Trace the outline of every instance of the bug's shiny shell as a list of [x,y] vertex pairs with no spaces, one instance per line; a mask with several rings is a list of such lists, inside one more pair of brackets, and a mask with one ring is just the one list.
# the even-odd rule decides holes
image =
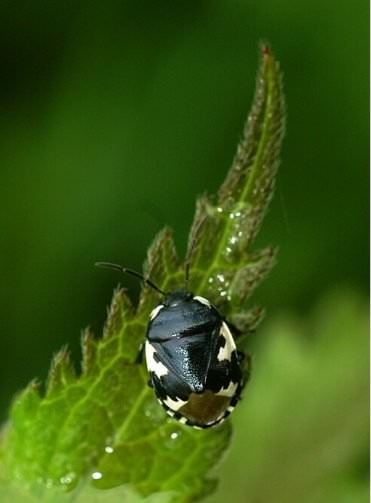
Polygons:
[[182,423],[201,428],[215,426],[224,420],[234,408],[240,396],[242,385],[242,376],[236,346],[228,325],[207,299],[192,294],[183,290],[168,293],[163,303],[157,306],[151,313],[147,331],[147,338],[145,346],[146,361],[151,383],[160,402],[169,414]]

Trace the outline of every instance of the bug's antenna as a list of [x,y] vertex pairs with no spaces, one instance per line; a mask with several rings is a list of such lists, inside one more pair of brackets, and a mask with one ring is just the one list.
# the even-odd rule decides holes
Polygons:
[[166,293],[159,288],[153,283],[148,279],[146,278],[141,274],[133,270],[126,268],[123,267],[117,264],[106,262],[96,262],[94,265],[101,268],[105,268],[114,269],[131,275],[136,277],[140,279],[146,284],[161,294],[165,296],[166,296]]
[[189,276],[190,269],[191,263],[191,258],[199,238],[200,231],[208,217],[208,215],[205,215],[199,222],[193,234],[192,240],[188,249],[185,262],[185,288],[186,292],[188,290]]

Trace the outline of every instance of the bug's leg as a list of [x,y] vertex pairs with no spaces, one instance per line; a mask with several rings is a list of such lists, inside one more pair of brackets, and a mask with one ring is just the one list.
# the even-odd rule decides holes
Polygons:
[[252,366],[252,359],[251,354],[247,353],[245,353],[241,368],[243,376],[243,384],[241,388],[241,391],[243,388],[249,380],[250,378]]
[[143,342],[140,346],[137,356],[135,360],[136,365],[137,364],[141,364],[143,360],[144,351],[145,345]]
[[237,350],[237,357],[238,363],[242,363],[244,360],[246,356],[246,355],[243,351]]
[[151,377],[150,376],[147,382],[147,385],[151,388],[153,388],[154,387],[152,381]]

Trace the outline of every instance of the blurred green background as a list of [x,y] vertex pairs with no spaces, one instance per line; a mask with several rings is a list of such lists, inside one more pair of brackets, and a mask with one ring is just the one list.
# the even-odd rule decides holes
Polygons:
[[[329,296],[342,300],[328,302],[334,311],[350,312],[349,319],[358,319],[358,308],[366,321],[365,303],[368,293],[368,135],[368,6],[366,2],[293,1],[257,2],[246,1],[130,2],[70,2],[3,0],[0,7],[0,165],[1,173],[0,196],[1,319],[0,416],[4,420],[12,395],[34,377],[45,378],[52,354],[67,342],[71,346],[78,367],[80,330],[88,324],[99,334],[114,285],[121,280],[136,297],[140,286],[135,281],[93,268],[95,260],[115,261],[140,270],[150,240],[165,223],[175,228],[179,253],[183,255],[197,195],[216,191],[230,165],[253,94],[258,61],[258,41],[268,39],[283,68],[288,114],[288,123],[275,197],[257,243],[280,245],[279,263],[253,298],[268,309],[267,333],[272,319],[281,327],[288,323],[294,340],[296,331],[288,320],[301,318],[299,336],[310,344],[317,334],[310,321]],[[367,453],[367,363],[361,356],[368,352],[367,323],[353,323],[346,319],[339,327],[352,326],[344,352],[354,354],[354,365],[363,369],[356,384],[363,390],[359,400],[359,422],[335,439],[335,452],[341,438],[363,439],[355,453],[349,453],[339,488],[351,477],[349,502],[365,500]],[[338,364],[337,345],[317,342],[307,353],[324,359],[324,365]],[[251,342],[257,355],[258,378],[276,340],[273,336]],[[241,449],[226,461],[226,473],[236,473],[236,465],[249,473],[254,460]],[[267,493],[250,498],[242,472],[235,489],[237,502],[272,502]],[[236,421],[248,430],[252,414],[247,398]],[[318,380],[327,378],[313,370],[313,390],[333,395],[337,388],[318,385]],[[275,453],[292,464],[300,442]],[[270,394],[272,381],[285,396],[285,366],[279,376],[266,383]],[[259,396],[251,399],[260,412],[265,406],[264,385]],[[288,349],[278,343],[274,356],[284,363]],[[321,501],[312,492],[314,481],[305,493],[309,501]],[[342,424],[343,416],[333,409],[334,426]],[[342,501],[329,488],[325,501]],[[292,428],[285,415],[279,428]],[[292,501],[281,494],[275,494],[275,501]],[[288,480],[294,476],[300,486],[300,476],[289,470]],[[345,375],[353,375],[352,366],[345,365]],[[262,424],[262,432],[278,424]],[[336,330],[328,330],[336,340]],[[299,378],[295,393],[300,392]]]

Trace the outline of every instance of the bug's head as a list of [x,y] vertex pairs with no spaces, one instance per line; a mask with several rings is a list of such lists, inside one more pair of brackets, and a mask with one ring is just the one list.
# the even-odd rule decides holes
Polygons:
[[183,303],[190,302],[193,298],[193,294],[190,292],[184,289],[180,289],[168,293],[165,298],[163,304],[168,307],[175,307]]

